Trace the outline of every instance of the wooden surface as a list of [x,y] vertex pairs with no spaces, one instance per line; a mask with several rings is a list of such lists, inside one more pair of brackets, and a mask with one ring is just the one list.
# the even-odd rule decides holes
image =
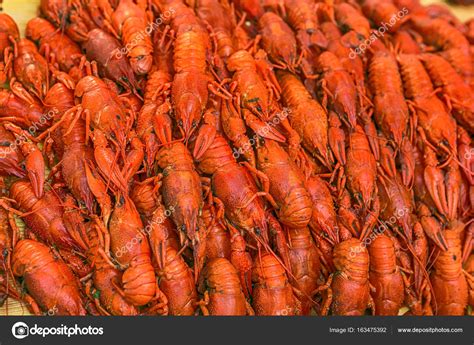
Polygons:
[[0,316],[25,316],[32,315],[29,311],[27,307],[21,302],[10,298],[8,298],[5,303],[0,309]]
[[[4,11],[13,17],[17,23],[23,35],[24,29],[28,20],[37,15],[40,1],[38,0],[3,0],[3,7]],[[27,308],[21,305],[19,302],[9,299],[4,306],[0,308],[0,315],[29,315]],[[460,20],[465,21],[473,17],[474,17],[474,6],[467,7],[457,6],[450,6],[453,11]],[[422,4],[442,3],[442,1],[422,0]]]

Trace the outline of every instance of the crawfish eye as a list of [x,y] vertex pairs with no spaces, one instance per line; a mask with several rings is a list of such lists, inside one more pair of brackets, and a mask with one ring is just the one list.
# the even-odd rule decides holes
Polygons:
[[181,128],[183,126],[183,122],[184,121],[180,120],[179,119],[178,124]]
[[118,120],[121,120],[121,118],[120,114],[117,114],[116,117]]
[[197,125],[197,121],[193,120],[192,127],[196,127]]
[[20,166],[23,170],[26,170],[26,166],[23,162]]

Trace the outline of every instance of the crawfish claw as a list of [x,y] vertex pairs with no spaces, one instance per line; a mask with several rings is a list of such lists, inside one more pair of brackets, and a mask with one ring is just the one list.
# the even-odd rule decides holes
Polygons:
[[214,126],[208,125],[203,125],[200,129],[198,135],[196,139],[195,146],[193,151],[193,155],[196,160],[199,160],[211,145],[213,144],[216,133],[216,130]]

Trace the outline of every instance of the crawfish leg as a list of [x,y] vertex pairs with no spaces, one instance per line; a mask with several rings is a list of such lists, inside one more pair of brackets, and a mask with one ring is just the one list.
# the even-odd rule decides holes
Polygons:
[[207,290],[206,290],[204,294],[204,299],[200,301],[197,302],[197,304],[200,308],[204,316],[209,316],[210,314],[208,309],[207,306],[209,303],[209,294]]
[[325,291],[327,292],[326,297],[323,298],[323,304],[321,308],[320,314],[321,316],[325,316],[328,314],[330,306],[331,306],[333,297],[331,286],[333,278],[333,274],[331,274],[328,278],[325,284],[317,288],[311,295],[315,295],[315,294],[320,292]]
[[26,294],[23,297],[23,299],[29,306],[34,315],[39,316],[43,315],[42,314],[42,312],[39,306],[36,302],[30,295]]
[[15,77],[13,77],[10,82],[10,88],[13,94],[14,94],[18,97],[26,102],[31,105],[36,103],[32,95],[23,87],[21,83],[17,82]]
[[246,167],[254,174],[255,174],[258,180],[261,184],[263,190],[265,194],[263,194],[272,206],[276,209],[278,209],[278,205],[270,194],[269,191],[270,185],[269,178],[262,172],[253,167],[247,162],[242,162],[242,165]]
[[256,315],[255,314],[255,312],[248,301],[246,299],[245,301],[246,309],[247,311],[247,315],[252,316]]

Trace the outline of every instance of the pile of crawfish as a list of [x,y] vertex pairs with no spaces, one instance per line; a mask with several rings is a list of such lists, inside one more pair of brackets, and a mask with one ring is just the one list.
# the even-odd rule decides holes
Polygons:
[[0,12],[0,298],[20,300],[35,315],[471,315],[474,305],[474,20],[463,24],[442,6],[421,6],[417,0],[364,0],[344,2],[295,0],[41,0],[40,16],[29,21],[22,39],[13,18]]

